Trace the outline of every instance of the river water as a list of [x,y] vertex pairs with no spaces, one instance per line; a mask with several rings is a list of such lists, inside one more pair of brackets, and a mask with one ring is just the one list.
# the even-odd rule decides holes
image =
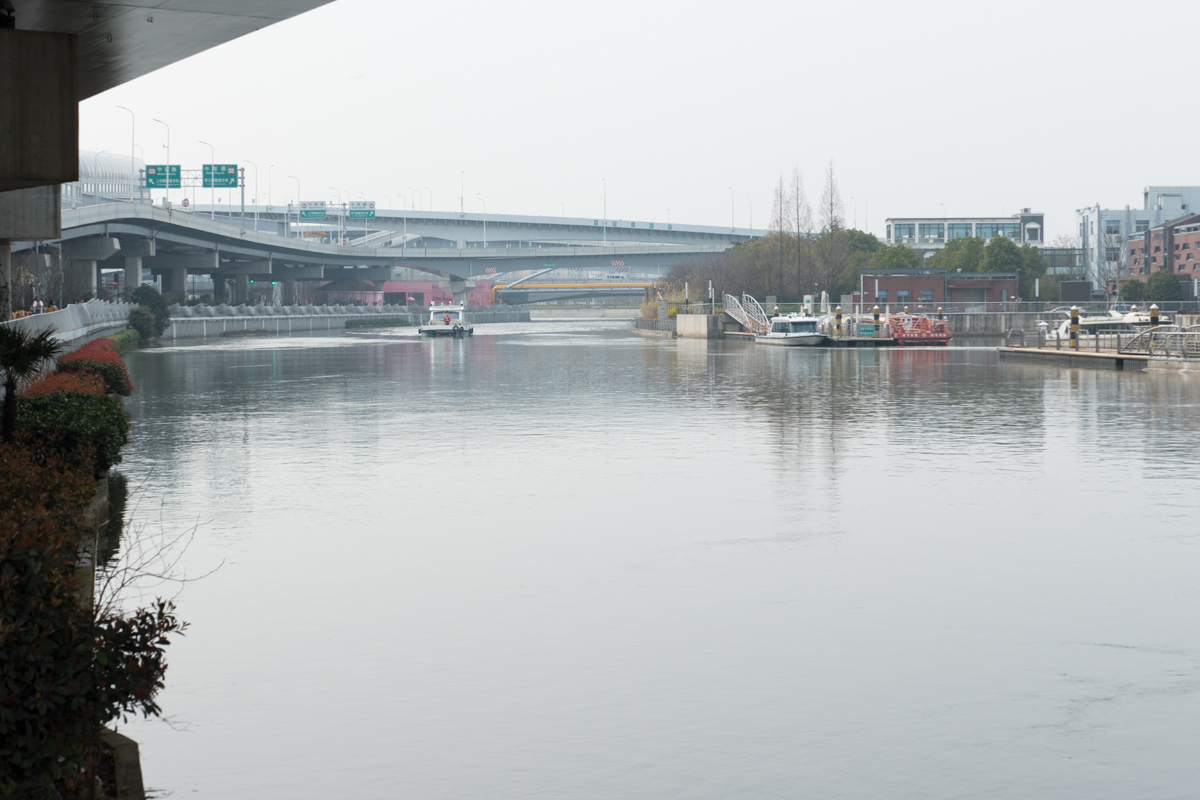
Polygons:
[[191,629],[170,646],[164,721],[132,722],[125,730],[141,742],[146,785],[181,798],[864,798],[1193,797],[1200,782],[1200,461],[1200,382],[1194,378],[1001,364],[990,348],[914,350],[780,350],[731,341],[641,339],[622,320],[482,326],[471,341],[420,341],[407,330],[337,333],[319,337],[226,339],[131,353],[133,431],[122,468],[139,489],[129,511],[144,538],[196,529],[175,570],[192,578],[176,601]]

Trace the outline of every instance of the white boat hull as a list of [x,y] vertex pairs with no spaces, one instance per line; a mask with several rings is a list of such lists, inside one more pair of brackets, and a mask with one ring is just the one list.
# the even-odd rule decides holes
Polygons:
[[756,343],[776,346],[793,347],[815,346],[824,342],[827,338],[824,334],[816,333],[789,333],[778,335],[758,335],[754,338]]
[[468,336],[473,335],[473,326],[462,326],[440,324],[436,325],[423,325],[418,328],[419,335],[434,336]]

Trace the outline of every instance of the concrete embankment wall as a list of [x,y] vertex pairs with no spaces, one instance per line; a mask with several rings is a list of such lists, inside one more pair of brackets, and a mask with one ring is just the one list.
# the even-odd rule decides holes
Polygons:
[[718,339],[723,337],[721,315],[680,314],[675,318],[677,336],[684,338]]
[[562,319],[632,319],[641,317],[641,312],[639,308],[604,308],[598,307],[593,309],[581,308],[558,309],[551,307],[540,308],[535,306],[529,309],[529,316],[532,321]]
[[[172,306],[171,325],[161,337],[160,341],[173,341],[179,339],[218,337],[230,332],[261,331],[282,335],[345,329],[349,320],[369,320],[382,326],[389,321],[397,325],[419,325],[427,319],[428,312],[414,311],[338,313],[272,313],[280,309],[245,307],[220,310],[234,312],[209,316],[202,312],[195,316],[177,316],[179,307]],[[474,324],[529,322],[529,311],[522,310],[479,310],[466,312],[467,321]]]

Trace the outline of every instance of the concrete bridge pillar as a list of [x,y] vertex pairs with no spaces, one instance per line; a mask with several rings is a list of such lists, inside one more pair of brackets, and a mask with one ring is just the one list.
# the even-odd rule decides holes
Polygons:
[[213,305],[219,305],[226,302],[227,294],[226,279],[215,274],[212,276],[213,282]]
[[248,302],[250,279],[250,275],[242,273],[236,276],[234,305],[242,305]]
[[164,291],[176,293],[185,293],[187,289],[187,268],[173,268],[162,272]]
[[[71,281],[76,284],[81,292],[90,292],[93,297],[97,297],[99,285],[99,274],[98,261],[93,259],[70,259],[71,273],[77,277]],[[68,298],[69,303],[79,298]]]
[[131,296],[133,291],[141,285],[142,281],[142,256],[124,257],[125,300],[128,300]]
[[469,291],[476,287],[476,282],[472,280],[448,280],[439,282],[438,286],[440,290],[453,294],[454,304],[466,305]]
[[282,303],[285,305],[294,305],[296,301],[295,284],[295,279],[290,277],[284,277],[282,285]]

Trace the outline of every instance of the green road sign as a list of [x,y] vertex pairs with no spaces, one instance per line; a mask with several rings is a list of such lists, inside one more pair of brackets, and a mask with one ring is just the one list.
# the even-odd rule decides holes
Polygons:
[[348,208],[348,218],[353,219],[375,219],[375,201],[350,201]]
[[544,262],[543,267],[544,268],[553,268],[556,266],[554,262]]
[[145,188],[181,188],[181,165],[170,165],[169,174],[170,186],[167,185],[167,165],[147,165],[145,169]]
[[203,188],[236,188],[238,184],[238,169],[236,164],[204,164],[203,169]]
[[300,204],[300,220],[309,219],[322,220],[326,219],[326,201],[302,201]]

